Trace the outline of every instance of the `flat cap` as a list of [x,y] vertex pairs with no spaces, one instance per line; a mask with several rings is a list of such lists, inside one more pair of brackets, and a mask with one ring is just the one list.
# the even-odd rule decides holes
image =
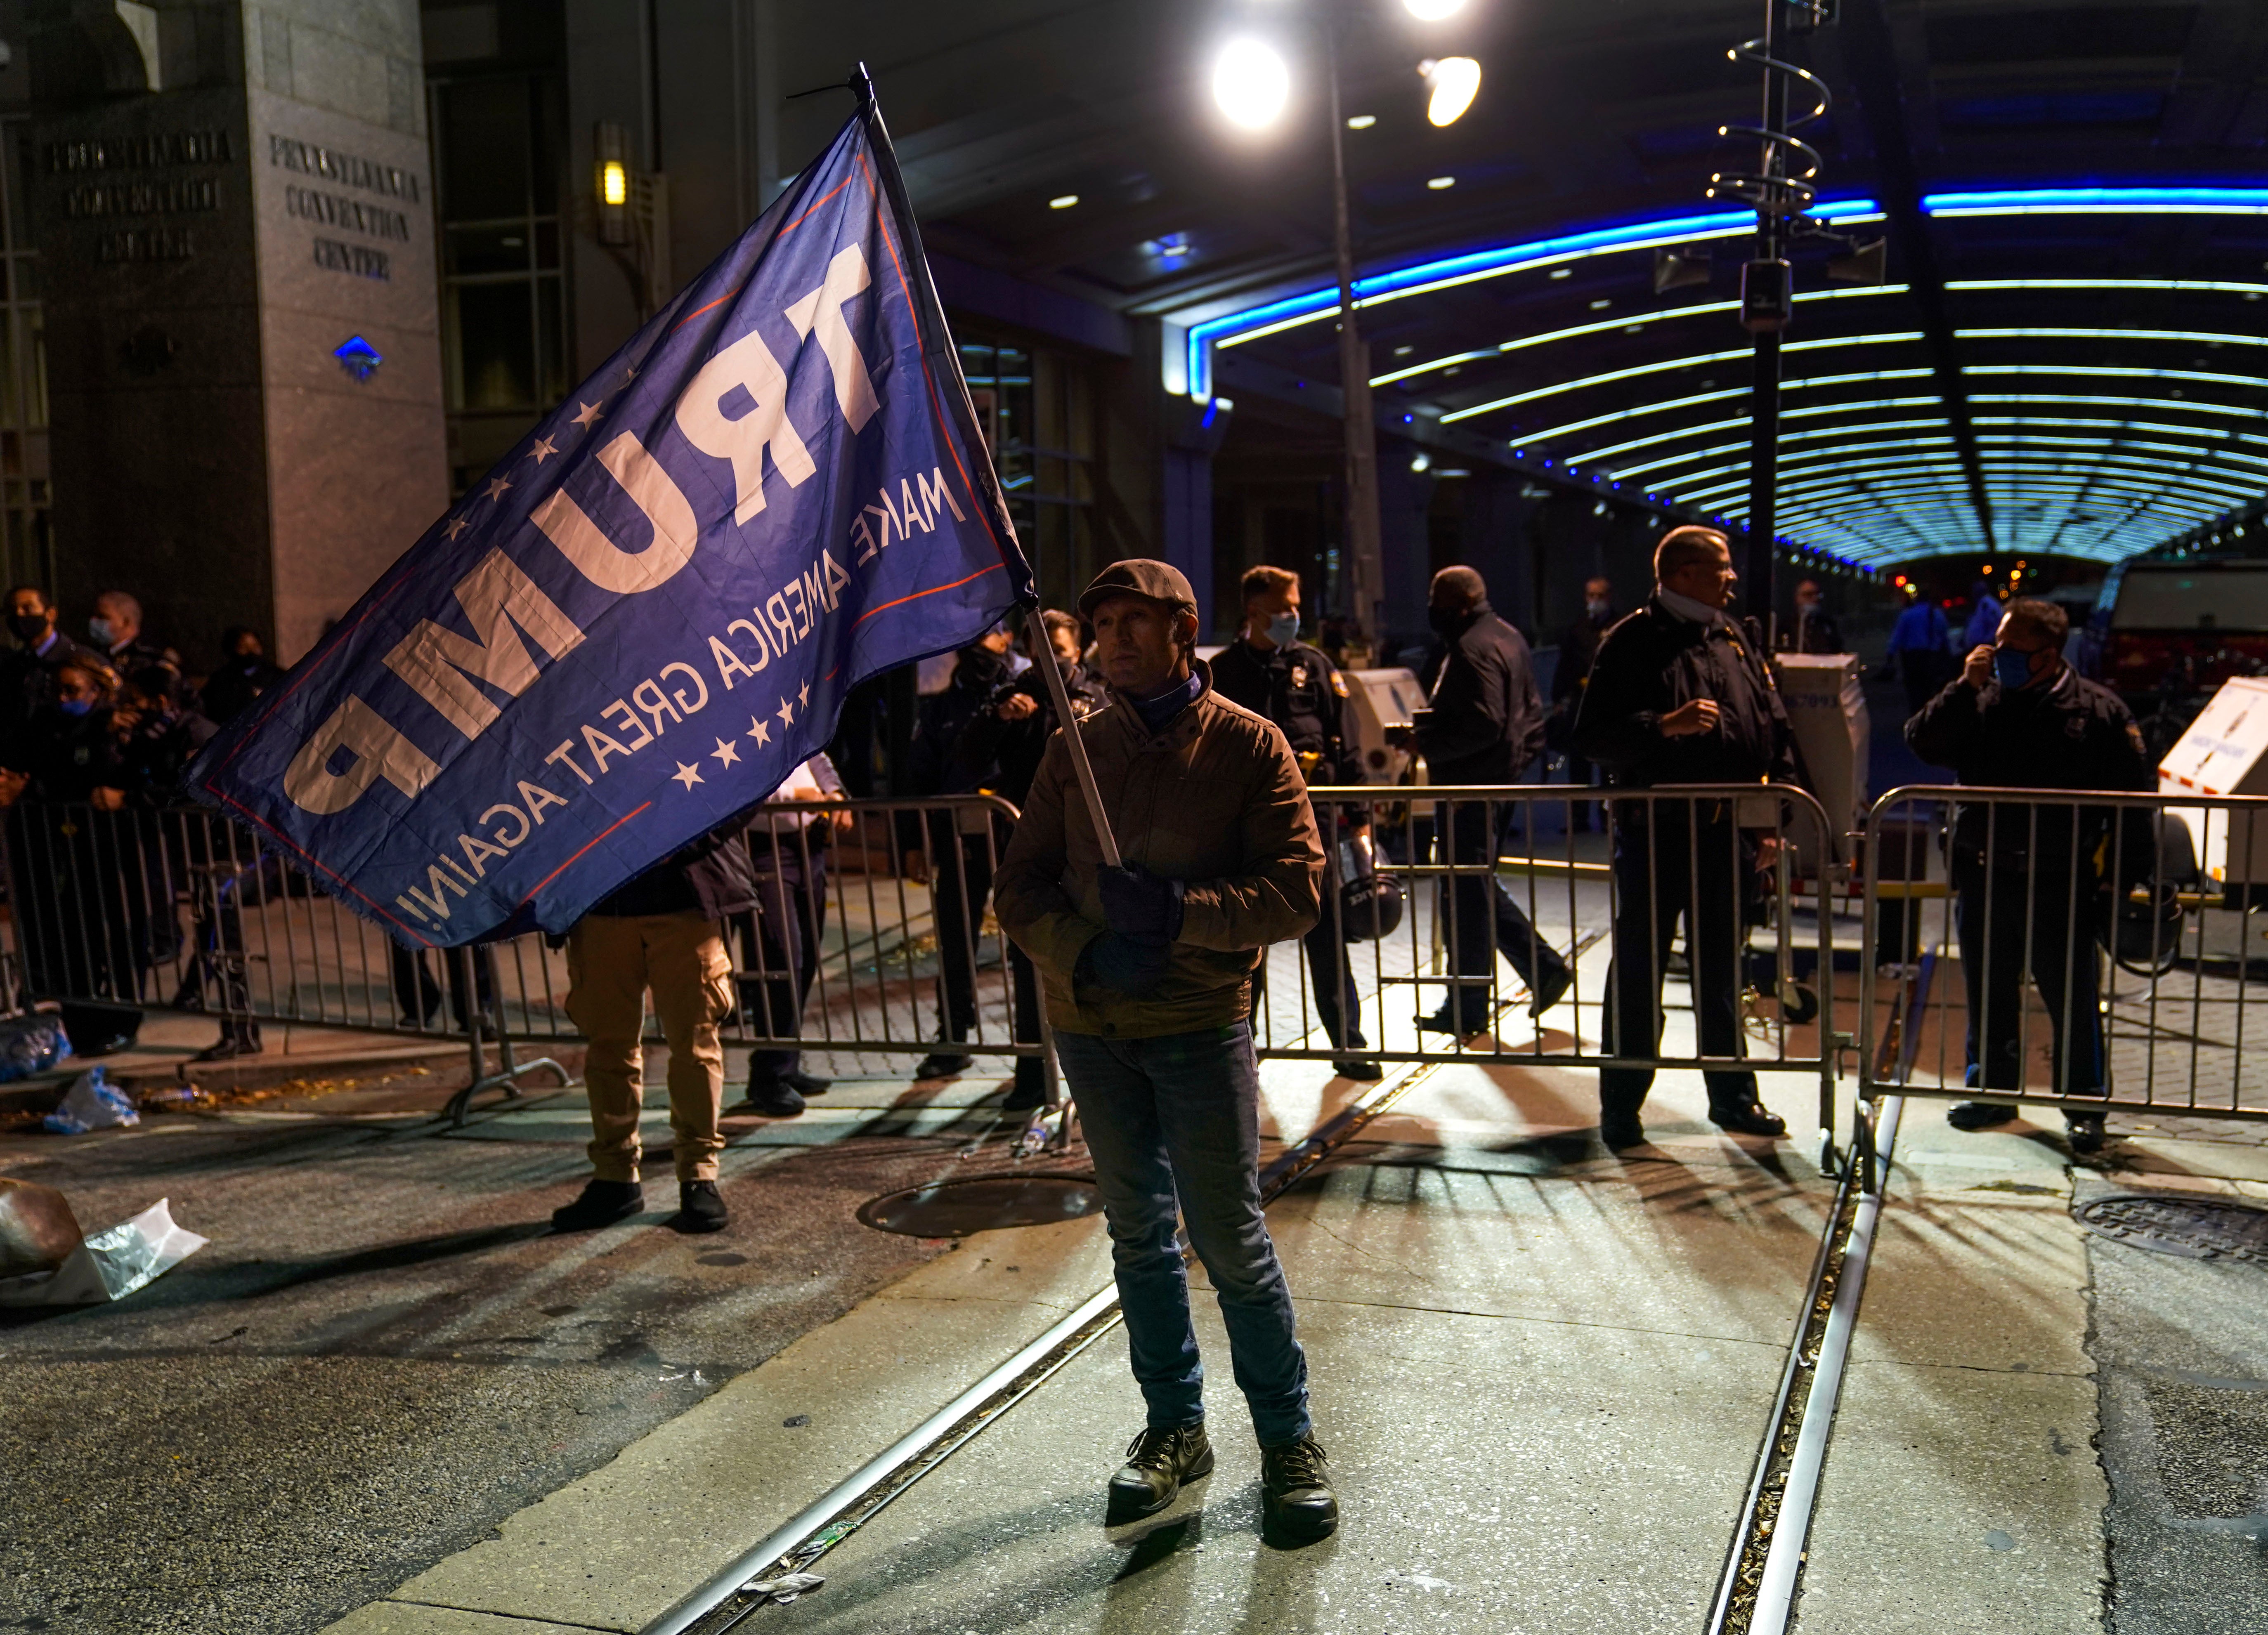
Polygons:
[[1162,561],[1137,558],[1113,563],[1101,571],[1080,597],[1078,605],[1081,615],[1091,619],[1097,607],[1115,595],[1132,594],[1196,613],[1197,605],[1189,582],[1180,570]]

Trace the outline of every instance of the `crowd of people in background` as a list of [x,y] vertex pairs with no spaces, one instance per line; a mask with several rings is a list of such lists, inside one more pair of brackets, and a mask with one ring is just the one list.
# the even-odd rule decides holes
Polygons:
[[[221,1016],[214,1058],[261,1049],[245,977],[244,905],[283,889],[279,860],[234,839],[222,819],[180,812],[184,770],[222,725],[252,707],[282,676],[255,630],[229,630],[217,664],[193,676],[124,592],[96,596],[77,637],[43,589],[22,585],[7,594],[8,651],[0,656],[0,797],[14,885],[21,991],[158,1003],[158,973],[183,973],[169,1003]],[[1845,637],[1816,579],[1801,579],[1773,636],[1722,613],[1734,582],[1728,548],[1713,530],[1677,530],[1663,541],[1652,596],[1626,615],[1604,577],[1586,583],[1583,611],[1560,636],[1545,700],[1525,637],[1493,610],[1477,571],[1452,566],[1433,578],[1420,680],[1432,706],[1403,740],[1441,787],[1528,784],[1556,766],[1579,788],[1798,777],[1764,652],[1845,652]],[[718,1027],[737,1019],[766,1041],[751,1053],[743,1108],[792,1118],[828,1083],[804,1072],[796,1049],[827,926],[828,858],[853,817],[808,806],[850,792],[823,754],[800,765],[765,806],[659,864],[597,907],[568,944],[572,1018],[589,1036],[601,1196],[563,1212],[563,1225],[612,1219],[637,1185],[636,1116],[645,991],[670,1039],[683,1182],[711,1181],[725,1064]],[[1046,664],[1081,719],[1112,703],[1086,618],[1049,609],[1040,652],[1023,620],[1005,621],[951,656],[949,674],[924,692],[890,792],[936,802],[901,814],[883,851],[929,889],[935,935],[938,1031],[916,1080],[965,1075],[986,998],[1003,997],[1017,1056],[1004,1108],[1032,1109],[1044,1100],[1039,974],[1030,956],[990,925],[994,883],[1060,715]],[[1605,789],[1566,804],[1571,829],[1613,824],[1619,902],[1609,1030],[1623,1054],[1643,1056],[1680,903],[1689,915],[1703,1048],[1736,1050],[1729,960],[1742,912],[1730,882],[1754,863],[1752,842],[1733,829],[1653,834]],[[1304,641],[1300,578],[1264,565],[1242,577],[1235,635],[1197,674],[1222,697],[1275,724],[1309,785],[1362,782],[1336,629]],[[2062,630],[2037,602],[2004,602],[1980,579],[1958,633],[1943,606],[1910,588],[1887,647],[1921,748],[1954,761],[1955,693],[1991,682],[1991,719],[2006,716],[2029,681],[1989,675],[1992,652],[2045,652]],[[1539,1019],[1567,993],[1572,972],[1501,885],[1477,870],[1443,886],[1452,997],[1420,1026],[1462,1036],[1478,1032],[1499,954],[1521,976]],[[1373,1080],[1341,915],[1332,911],[1304,933],[1314,1003],[1341,1073]],[[494,1001],[486,961],[474,959],[474,991],[414,951],[394,950],[392,978],[405,1026],[431,1027],[449,991],[458,1025]],[[1448,799],[1438,820],[1443,861],[1481,864],[1501,849],[1513,803]],[[1712,1113],[1727,1129],[1779,1135],[1749,1074],[1711,1074]],[[1619,1072],[1603,1085],[1609,1144],[1638,1140],[1647,1073]],[[1336,812],[1323,837],[1322,901],[1336,903],[1364,825]],[[2102,689],[2077,688],[2054,669],[2052,696],[2108,721],[2112,749],[2124,743]],[[1670,865],[1717,847],[1734,861],[1704,889]],[[689,1206],[707,1230],[714,1187]]]

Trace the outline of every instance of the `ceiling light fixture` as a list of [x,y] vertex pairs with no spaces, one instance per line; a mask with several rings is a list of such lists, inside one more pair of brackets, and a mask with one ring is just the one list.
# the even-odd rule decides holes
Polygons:
[[1470,57],[1454,56],[1422,63],[1420,72],[1431,90],[1426,115],[1431,124],[1441,129],[1453,123],[1469,109],[1476,97],[1483,77],[1480,64]]
[[1050,210],[1064,210],[1076,206],[1079,202],[1079,195],[1072,193],[1056,196],[1049,200],[1048,206]]
[[1215,60],[1211,89],[1217,107],[1232,123],[1256,131],[1271,126],[1282,116],[1290,97],[1290,74],[1283,57],[1269,45],[1252,38],[1240,38],[1225,44]]

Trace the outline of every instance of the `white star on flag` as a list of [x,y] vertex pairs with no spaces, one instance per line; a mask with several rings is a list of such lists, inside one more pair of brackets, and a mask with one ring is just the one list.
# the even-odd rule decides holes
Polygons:
[[730,741],[720,737],[716,741],[716,748],[711,754],[725,765],[736,764],[738,757],[737,747]]
[[486,497],[493,501],[501,499],[504,493],[514,485],[507,479],[499,476],[491,480],[488,487]]
[[755,738],[760,747],[767,745],[769,740],[769,726],[761,717],[752,717],[752,725],[747,735]]
[[600,403],[580,403],[580,411],[573,419],[574,423],[587,430],[602,416]]
[[443,527],[447,538],[453,541],[469,526],[468,522],[461,517],[451,517],[444,523]]
[[547,459],[558,452],[551,439],[547,437],[538,439],[531,447],[531,456],[539,466]]
[[810,688],[807,680],[799,687],[799,701],[807,709]]
[[795,707],[782,696],[779,710],[776,712],[780,718],[784,725],[792,726],[793,723]]
[[678,781],[689,791],[692,786],[703,781],[696,767],[684,763],[679,763],[679,770],[673,777],[673,781]]

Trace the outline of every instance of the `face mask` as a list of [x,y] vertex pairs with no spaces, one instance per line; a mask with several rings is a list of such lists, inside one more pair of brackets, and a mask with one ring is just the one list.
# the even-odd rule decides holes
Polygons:
[[1282,648],[1297,640],[1300,622],[1299,615],[1295,612],[1287,612],[1270,618],[1266,628],[1266,634],[1276,647]]
[[1464,615],[1460,612],[1438,607],[1428,607],[1428,624],[1436,633],[1445,636],[1454,636],[1463,623]]
[[46,616],[26,614],[14,614],[8,616],[8,626],[18,638],[27,644],[36,642],[47,633],[48,626]]
[[1588,615],[1594,618],[1604,618],[1610,610],[1610,604],[1606,599],[1587,599],[1586,608]]
[[88,628],[91,637],[97,643],[107,648],[115,640],[114,630],[112,622],[101,616],[96,616],[90,619]]
[[2032,679],[2031,653],[2001,648],[1996,649],[1993,662],[1996,677],[2003,689],[2013,690],[2027,687]]
[[93,700],[83,698],[71,698],[57,700],[58,709],[65,715],[76,718],[86,716],[93,706]]

